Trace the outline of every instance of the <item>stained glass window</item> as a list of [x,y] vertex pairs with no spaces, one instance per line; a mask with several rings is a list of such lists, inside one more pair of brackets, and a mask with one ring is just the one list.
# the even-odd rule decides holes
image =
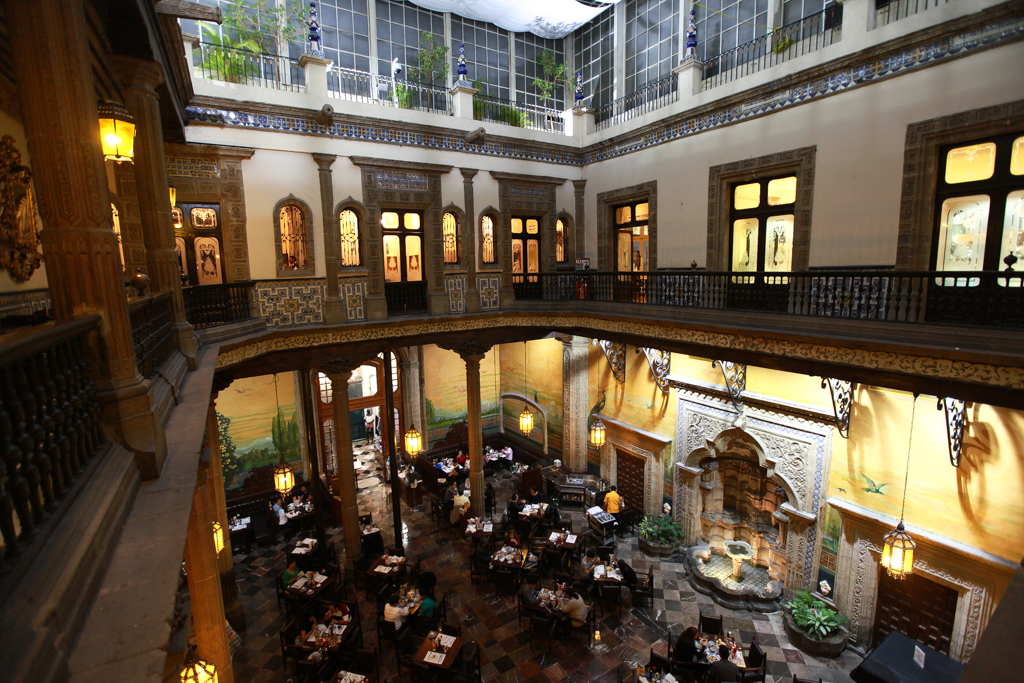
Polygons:
[[341,257],[341,264],[343,267],[360,266],[359,232],[358,218],[355,212],[349,208],[341,212],[339,217],[340,227]]
[[948,199],[942,204],[939,240],[940,257],[938,270],[958,270],[977,271],[983,269],[990,199],[986,194]]
[[947,153],[945,178],[946,183],[953,184],[990,179],[995,171],[996,151],[996,143],[989,142],[981,144],[966,146],[953,149]]
[[306,227],[302,210],[297,205],[286,205],[281,209],[279,218],[280,224],[281,258],[281,270],[305,270],[307,266],[306,245]]
[[442,229],[444,258],[444,263],[449,264],[456,264],[459,260],[459,244],[460,240],[459,229],[459,223],[457,218],[452,212],[446,212],[443,217]]
[[565,262],[565,243],[566,237],[565,222],[561,219],[556,220],[556,262],[561,263]]
[[482,263],[491,264],[495,263],[494,244],[494,230],[493,219],[488,215],[484,215],[481,219],[482,257]]

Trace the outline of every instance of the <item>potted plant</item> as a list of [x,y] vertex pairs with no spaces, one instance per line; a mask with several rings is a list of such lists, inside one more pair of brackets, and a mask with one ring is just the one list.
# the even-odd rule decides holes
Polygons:
[[842,626],[849,621],[847,616],[838,613],[805,590],[796,594],[795,599],[785,603],[784,622],[786,631],[791,643],[806,653],[813,656],[836,657],[845,649],[848,633]]
[[639,526],[639,544],[641,551],[649,555],[665,557],[675,554],[679,543],[685,535],[680,524],[671,516],[663,514],[657,517],[644,517]]

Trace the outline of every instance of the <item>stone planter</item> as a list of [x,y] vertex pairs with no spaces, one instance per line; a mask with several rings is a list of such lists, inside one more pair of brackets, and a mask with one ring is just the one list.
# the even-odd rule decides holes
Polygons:
[[650,556],[663,557],[669,557],[675,555],[678,549],[678,543],[664,544],[645,540],[642,536],[639,539],[639,547],[641,551]]
[[848,631],[841,626],[836,633],[824,640],[815,639],[798,627],[793,618],[788,612],[784,612],[784,625],[787,636],[792,644],[805,653],[817,657],[836,658],[842,653],[846,646],[848,638]]

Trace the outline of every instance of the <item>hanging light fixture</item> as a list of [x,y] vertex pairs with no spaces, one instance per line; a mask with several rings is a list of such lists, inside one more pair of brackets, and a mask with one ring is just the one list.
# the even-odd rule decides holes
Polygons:
[[176,189],[173,185],[169,185],[169,196],[170,204],[172,208],[176,207]]
[[[606,439],[606,428],[600,417],[600,410],[598,410],[591,425],[589,432],[589,440],[591,445],[598,448],[602,447]],[[603,402],[604,391],[602,385],[601,389]],[[599,372],[600,374],[600,365],[598,365]]]
[[213,530],[214,544],[217,555],[222,551],[225,546],[223,532],[223,528],[218,521],[213,521],[212,526]]
[[114,161],[119,163],[124,161],[133,162],[134,152],[135,122],[124,106],[117,102],[102,99],[98,104],[98,113],[102,148],[105,159]]
[[414,423],[410,430],[405,435],[405,450],[409,455],[414,457],[420,453],[422,449],[422,439],[420,433],[415,428]]
[[528,436],[532,433],[534,421],[533,416],[529,409],[529,405],[525,402],[526,398],[527,350],[527,342],[524,341],[524,408],[519,417],[519,426],[520,430],[523,434]]
[[[295,484],[294,473],[293,469],[285,460],[283,451],[280,455],[280,463],[273,468],[273,473],[274,487],[281,495],[285,495],[291,492]],[[280,414],[280,410],[277,383],[278,385],[278,379],[276,372],[274,375],[275,397],[275,401],[277,408],[275,415]]]
[[176,207],[172,206],[172,221],[174,229],[179,230],[183,227],[183,215],[180,209]]
[[880,563],[891,577],[895,579],[903,579],[913,572],[913,557],[916,544],[904,527],[903,520],[909,471],[909,462],[913,437],[914,417],[916,409],[917,394],[914,394],[914,401],[912,410],[903,496],[900,519],[898,525],[884,536]]
[[194,650],[190,649],[180,674],[180,679],[181,683],[218,683],[218,676],[214,665],[203,660],[198,657]]

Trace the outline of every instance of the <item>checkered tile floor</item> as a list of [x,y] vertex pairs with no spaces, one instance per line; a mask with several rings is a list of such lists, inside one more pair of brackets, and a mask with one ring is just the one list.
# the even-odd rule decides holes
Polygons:
[[[548,651],[541,642],[531,644],[529,631],[519,626],[514,598],[496,595],[492,586],[469,584],[469,545],[450,530],[438,531],[430,519],[427,503],[411,509],[402,502],[403,532],[408,555],[420,558],[423,569],[436,572],[439,592],[446,594],[450,621],[460,621],[465,635],[481,644],[483,681],[509,683],[541,683],[616,680],[615,670],[622,669],[628,681],[627,662],[647,663],[652,645],[661,650],[669,628],[675,635],[688,625],[695,625],[700,612],[724,615],[724,628],[739,634],[745,644],[755,635],[768,654],[768,683],[789,682],[793,675],[834,683],[849,683],[848,673],[861,659],[849,652],[837,660],[814,659],[791,647],[785,636],[780,614],[764,615],[723,609],[708,598],[691,590],[684,576],[682,556],[666,561],[652,561],[639,551],[635,537],[619,540],[617,556],[628,559],[639,574],[654,566],[655,596],[653,607],[633,607],[625,596],[621,617],[605,616],[600,627],[607,650],[593,653],[582,637],[552,642]],[[282,663],[278,634],[281,624],[273,578],[285,568],[284,542],[235,556],[236,576],[246,614],[247,628],[239,633],[243,644],[233,657],[235,678],[238,683],[285,683],[293,679]],[[373,515],[388,545],[393,541],[390,495],[375,464],[358,477],[359,513]],[[376,646],[374,606],[362,601],[365,645]],[[505,474],[492,479],[501,510],[514,487],[512,476]],[[381,662],[383,679],[398,681],[396,662],[390,647],[386,645]],[[327,533],[342,555],[344,546],[341,528],[331,528]],[[571,507],[561,512],[572,515],[577,529],[583,524],[583,512]]]

